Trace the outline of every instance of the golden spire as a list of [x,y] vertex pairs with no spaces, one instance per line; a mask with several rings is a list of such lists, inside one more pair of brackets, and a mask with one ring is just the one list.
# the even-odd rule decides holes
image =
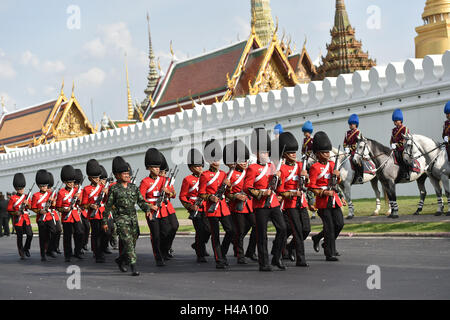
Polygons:
[[73,81],[72,91],[71,98],[75,98],[74,92],[75,86],[75,82]]
[[134,118],[134,110],[133,103],[131,97],[129,81],[128,70],[127,58],[127,54],[125,52],[126,75],[127,88],[128,106],[128,120],[133,120]]
[[422,17],[424,25],[417,27],[416,31],[418,35],[415,39],[416,53],[416,58],[422,58],[427,55],[436,54],[443,54],[446,50],[450,50],[450,36],[449,32],[450,28],[450,0],[427,0]]
[[270,5],[270,0],[251,0],[251,12],[252,20],[251,18],[252,34],[254,31],[261,43],[263,47],[269,44],[272,38],[274,29],[274,25]]
[[61,89],[60,96],[64,96],[64,91],[63,93],[64,85],[64,79],[63,77]]
[[6,113],[5,103],[4,98],[4,96],[1,96],[1,100],[2,112],[3,114]]

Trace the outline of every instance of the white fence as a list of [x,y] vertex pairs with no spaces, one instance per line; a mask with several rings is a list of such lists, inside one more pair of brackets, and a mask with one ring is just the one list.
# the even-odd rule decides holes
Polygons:
[[[61,167],[70,164],[85,171],[85,163],[92,158],[96,158],[110,171],[113,157],[122,155],[135,169],[140,168],[138,182],[147,174],[144,167],[144,153],[150,147],[160,148],[170,164],[184,162],[186,151],[194,141],[200,150],[201,144],[211,136],[229,141],[235,137],[247,140],[253,128],[263,126],[270,130],[278,123],[282,124],[285,131],[291,131],[303,142],[301,127],[306,120],[312,120],[316,132],[322,130],[328,133],[334,145],[342,144],[345,133],[348,129],[347,120],[352,113],[360,115],[360,128],[364,135],[388,145],[392,128],[391,114],[394,109],[401,108],[404,113],[406,126],[414,133],[419,133],[440,141],[445,116],[443,110],[445,103],[450,100],[450,50],[443,55],[427,56],[423,59],[409,59],[405,62],[393,62],[386,66],[377,66],[368,71],[361,71],[293,87],[206,106],[198,106],[194,109],[131,126],[7,154],[0,155],[0,191],[12,190],[12,177],[17,172],[24,172],[29,185],[38,169],[46,169],[52,172],[58,180]],[[356,186],[353,191],[355,198],[374,197],[368,186]],[[400,195],[418,195],[415,183],[398,187]],[[186,165],[180,164],[181,171],[175,186],[179,190],[182,178],[189,173]],[[433,193],[431,185],[427,184],[428,193]]]

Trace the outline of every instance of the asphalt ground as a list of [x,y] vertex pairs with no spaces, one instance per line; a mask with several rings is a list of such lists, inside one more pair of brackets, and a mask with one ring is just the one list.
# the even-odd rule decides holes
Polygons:
[[[93,300],[244,300],[318,300],[339,299],[343,300],[366,299],[426,299],[437,300],[450,298],[450,238],[339,238],[336,246],[341,255],[339,262],[326,262],[322,251],[315,254],[310,238],[305,241],[306,253],[309,268],[296,268],[293,262],[285,261],[288,266],[286,272],[275,268],[273,272],[258,272],[258,263],[252,262],[247,265],[237,265],[235,259],[229,256],[230,268],[225,271],[215,269],[215,264],[212,257],[208,257],[208,264],[197,264],[194,253],[190,246],[194,238],[187,236],[177,236],[174,243],[175,258],[167,262],[166,267],[155,267],[149,237],[140,237],[137,245],[139,277],[131,277],[129,273],[121,273],[113,261],[118,251],[108,256],[106,264],[95,264],[91,252],[85,253],[85,260],[72,259],[72,263],[65,263],[62,256],[47,262],[40,262],[37,234],[33,239],[30,259],[21,262],[17,253],[15,236],[0,238],[0,300],[84,299]],[[80,268],[80,282],[74,281],[74,274],[67,268],[75,265]],[[376,275],[369,266],[379,266],[379,282],[373,279]],[[209,242],[207,251],[212,252]],[[368,281],[372,288],[368,289]]]

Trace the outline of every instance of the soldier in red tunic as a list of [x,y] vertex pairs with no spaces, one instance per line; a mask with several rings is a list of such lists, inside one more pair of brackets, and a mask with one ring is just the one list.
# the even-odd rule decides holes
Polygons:
[[[335,169],[335,163],[329,160],[332,147],[331,143],[325,132],[318,132],[314,137],[313,151],[318,159],[316,163],[311,166],[309,174],[310,178],[310,182],[308,188],[313,191],[316,196],[316,206],[323,223],[324,245],[324,250],[327,261],[338,261],[335,241],[339,235],[344,225],[343,215],[341,210],[342,204],[337,192],[333,188],[330,183],[334,175],[337,179],[336,183],[338,184],[340,179],[340,175],[339,171]],[[320,239],[320,235],[316,235],[312,237],[315,250],[318,251],[318,246]]]
[[91,242],[96,263],[104,263],[105,261],[103,246],[105,237],[105,233],[103,229],[103,216],[102,212],[105,208],[101,206],[100,198],[104,187],[100,182],[100,178],[102,171],[99,163],[94,158],[88,161],[86,168],[86,173],[91,184],[85,187],[84,188],[81,197],[81,205],[82,209],[87,210],[87,215],[89,219],[91,227]]
[[174,188],[175,179],[168,180],[171,178],[166,176],[170,169],[166,159],[161,152],[162,164],[160,170],[160,177],[164,179],[164,184],[167,189],[166,197],[162,204],[165,208],[168,214],[167,219],[169,229],[168,232],[166,241],[167,241],[167,251],[162,253],[165,260],[172,259],[173,257],[173,252],[172,245],[179,227],[179,222],[176,215],[176,211],[173,206],[170,200],[176,198],[176,192]]
[[[82,254],[84,254],[84,251],[88,251],[88,247],[90,232],[91,234],[91,228],[87,210],[81,207],[80,208],[80,215],[82,227],[83,234],[82,245]],[[75,169],[75,182],[74,186],[76,189],[80,188],[84,177],[82,171],[79,169]],[[91,251],[93,252],[94,250],[92,240],[91,243]]]
[[[246,257],[256,261],[256,244],[255,217],[253,212],[252,199],[243,191],[244,187],[244,179],[247,173],[247,162],[250,157],[250,153],[246,145],[241,140],[235,140],[224,149],[224,162],[235,168],[230,178],[231,187],[227,189],[226,195],[234,224],[235,234],[233,241],[238,264],[247,264]],[[250,230],[252,230],[248,247],[244,254],[244,238]]]
[[62,215],[63,233],[63,242],[65,262],[70,262],[73,251],[72,250],[72,236],[73,236],[75,245],[74,252],[74,258],[83,259],[81,255],[82,248],[83,232],[81,221],[80,212],[77,203],[81,196],[80,190],[74,187],[75,183],[75,170],[72,166],[68,165],[62,168],[61,173],[61,181],[66,185],[58,193],[56,204],[57,209]]
[[285,151],[282,156],[285,162],[280,169],[281,173],[280,182],[277,192],[282,198],[281,210],[285,212],[284,216],[288,227],[287,236],[293,235],[293,239],[287,247],[290,253],[295,249],[296,257],[296,265],[302,267],[308,267],[305,256],[304,242],[311,230],[308,212],[308,204],[306,198],[306,194],[299,185],[302,178],[306,187],[307,177],[307,172],[302,163],[296,160],[297,156],[296,153],[299,148],[297,140],[291,132],[284,132],[280,137],[280,149]]
[[195,242],[190,246],[195,250],[197,258],[197,262],[202,263],[206,263],[207,261],[205,257],[207,256],[206,248],[206,244],[209,240],[210,234],[209,224],[205,215],[205,211],[204,209],[205,205],[199,196],[199,191],[200,177],[203,171],[204,161],[202,154],[196,149],[192,149],[188,152],[187,161],[188,167],[192,174],[184,178],[180,191],[179,198],[182,204],[189,211],[189,219],[191,219],[195,229]]
[[51,196],[51,192],[48,191],[49,177],[47,170],[39,170],[36,175],[36,183],[39,188],[39,192],[37,192],[33,195],[31,205],[31,210],[36,213],[36,222],[38,226],[39,234],[39,241],[41,261],[47,261],[46,255],[56,258],[56,255],[51,251],[50,240],[55,234],[55,224],[50,210],[46,206]]
[[56,210],[56,198],[58,190],[53,190],[55,184],[54,183],[54,178],[51,172],[48,172],[49,178],[49,186],[48,184],[49,191],[53,191],[52,196],[51,200],[50,198],[51,204],[49,208],[51,213],[51,214],[54,219],[55,227],[55,232],[50,240],[51,244],[50,252],[56,253],[57,254],[61,254],[61,251],[59,249],[59,245],[62,232],[62,227],[61,220],[60,220],[58,212]]
[[[31,246],[33,235],[30,218],[27,209],[29,206],[27,199],[28,195],[25,194],[24,191],[26,184],[25,176],[21,173],[16,173],[13,179],[13,185],[17,193],[10,196],[7,210],[13,218],[13,225],[16,231],[17,237],[17,246],[20,258],[24,261],[25,256],[30,257],[31,256],[29,251]],[[25,245],[23,245],[23,235],[26,234],[26,238]]]
[[251,139],[251,149],[257,158],[257,163],[250,165],[247,171],[244,183],[244,191],[253,198],[253,207],[255,214],[259,268],[260,271],[272,271],[269,260],[267,241],[267,225],[270,218],[276,229],[276,235],[274,243],[272,264],[282,270],[287,269],[281,259],[281,254],[286,242],[286,224],[283,217],[278,199],[275,193],[277,186],[270,186],[274,176],[280,177],[281,173],[276,171],[274,164],[270,163],[271,147],[271,140],[266,130],[262,128],[258,128],[253,131]]
[[[204,159],[210,164],[209,169],[203,172],[200,177],[199,190],[200,197],[205,200],[206,204],[205,210],[211,233],[211,240],[217,269],[225,269],[229,266],[226,256],[231,242],[234,236],[233,224],[231,218],[231,214],[226,202],[224,196],[218,197],[218,189],[225,186],[230,187],[231,185],[226,173],[220,169],[220,161],[222,158],[222,148],[217,140],[212,139],[205,142],[204,153]],[[221,244],[220,242],[219,223],[221,224],[225,232],[225,236]]]
[[447,154],[448,158],[448,162],[450,159],[450,148],[449,144],[450,130],[450,100],[446,105],[444,110],[447,119],[444,125],[443,133],[442,136],[446,145]]
[[392,119],[394,123],[395,127],[392,131],[392,134],[390,142],[391,143],[391,147],[394,151],[395,157],[400,167],[400,171],[397,179],[402,179],[409,180],[410,176],[410,168],[407,163],[404,162],[403,157],[404,146],[405,142],[404,135],[409,134],[409,130],[403,123],[403,114],[400,109],[396,109],[393,113]]
[[[145,162],[146,168],[151,174],[142,181],[139,188],[144,199],[149,205],[151,212],[150,216],[146,216],[147,222],[150,229],[150,236],[154,258],[158,267],[166,266],[163,253],[168,251],[167,237],[169,232],[169,226],[167,220],[168,213],[165,206],[158,207],[157,202],[161,192],[163,190],[165,179],[159,176],[160,168],[162,164],[162,160],[161,153],[156,148],[152,148],[146,151]],[[166,192],[168,191],[166,187]]]

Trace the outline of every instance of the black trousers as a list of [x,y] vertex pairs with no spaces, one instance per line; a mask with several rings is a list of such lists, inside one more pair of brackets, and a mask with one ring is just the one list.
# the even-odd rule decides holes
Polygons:
[[107,221],[108,229],[106,232],[104,230],[103,244],[102,246],[103,250],[107,250],[105,249],[108,248],[109,244],[111,241],[113,237],[113,233],[115,232],[115,226],[113,218],[109,218]]
[[[303,240],[307,239],[311,231],[311,227],[309,214],[307,209],[305,208],[296,208],[299,212],[299,216],[302,229],[301,228],[302,232],[301,232]],[[289,219],[287,214],[284,215],[286,224],[288,226],[287,231],[287,238],[292,235],[293,235],[292,230],[293,229],[289,227]],[[295,244],[294,243],[294,239],[292,239],[288,246],[289,247],[294,248]]]
[[[87,247],[89,240],[89,238],[91,226],[88,218],[86,218],[81,214],[80,213],[81,219],[82,228],[83,232],[82,247]],[[92,248],[92,243],[91,246]]]
[[[256,251],[256,235],[255,228],[256,222],[255,215],[252,211],[252,213],[232,213],[232,218],[234,226],[235,231],[235,235],[233,241],[235,248],[238,259],[246,256],[252,256]],[[244,240],[246,236],[250,230],[252,230],[247,250],[244,255]]]
[[38,221],[39,243],[40,249],[40,253],[41,257],[45,257],[46,253],[48,253],[52,251],[52,245],[51,241],[54,236],[56,232],[56,226],[52,219],[48,221],[44,222],[45,221]]
[[52,251],[57,251],[55,250],[59,249],[61,236],[63,230],[61,220],[57,220],[55,226],[55,233],[53,239],[51,240],[52,246]]
[[102,227],[103,221],[104,220],[92,219],[94,220],[90,220],[91,230],[91,245],[94,255],[95,259],[102,259],[104,256],[105,243],[106,235]]
[[197,257],[206,257],[206,243],[208,242],[211,235],[209,223],[203,212],[198,214],[194,219],[193,217],[192,221],[193,225],[196,232],[195,235],[195,241],[194,246],[196,253]]
[[7,235],[5,236],[9,236],[10,235],[9,222],[9,216],[7,215],[0,217],[0,236]]
[[81,254],[83,235],[83,228],[81,222],[63,222],[63,233],[64,231],[63,240],[64,254],[65,258],[69,258],[73,255],[72,246],[72,237],[74,238],[74,242],[75,248],[74,246],[75,255],[79,255]]
[[172,214],[167,217],[170,228],[168,235],[168,240],[167,238],[168,245],[168,249],[170,249],[175,238],[177,231],[179,227],[179,222],[177,218],[176,214]]
[[150,229],[150,236],[152,247],[154,257],[156,261],[164,261],[164,255],[169,249],[167,240],[170,229],[167,217],[161,218],[155,218],[151,221],[147,216],[147,223]]
[[305,257],[304,239],[304,233],[305,235],[302,218],[302,213],[308,215],[307,208],[290,208],[285,210],[285,215],[287,226],[288,226],[287,231],[287,238],[291,235],[293,236],[291,243],[288,245],[293,249],[295,249],[296,255],[298,261],[304,261]]
[[[15,226],[15,230],[17,235],[17,246],[19,253],[20,256],[22,251],[28,250],[32,247],[31,246],[33,235],[32,227],[31,225],[27,225],[26,226],[25,221],[22,226]],[[25,233],[26,237],[25,245],[23,245],[23,236]]]
[[[231,215],[227,216],[221,217],[207,217],[208,220],[211,234],[211,238],[212,246],[216,263],[225,263],[227,254],[234,235],[233,223],[232,222]],[[225,232],[225,236],[221,245],[220,240],[220,228],[219,223],[221,224]]]
[[279,206],[274,208],[263,208],[255,209],[256,227],[256,232],[259,264],[261,267],[270,265],[269,264],[268,243],[267,232],[268,221],[271,220],[276,229],[276,235],[274,243],[273,255],[273,259],[277,261],[280,260],[282,250],[286,242],[286,224]]
[[344,226],[344,220],[341,208],[338,207],[336,208],[319,209],[318,213],[323,223],[323,230],[319,234],[315,236],[315,239],[319,239],[324,238],[324,252],[326,257],[331,257],[336,256],[336,240],[342,230]]

